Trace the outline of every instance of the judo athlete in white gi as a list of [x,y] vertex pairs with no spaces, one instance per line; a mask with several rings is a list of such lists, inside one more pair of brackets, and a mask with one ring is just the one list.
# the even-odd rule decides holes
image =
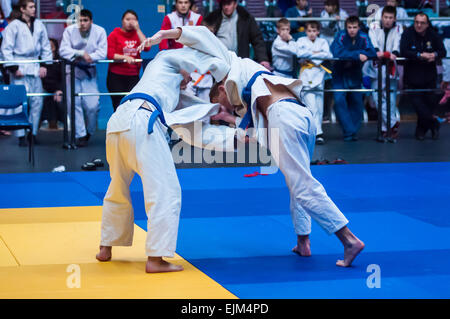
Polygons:
[[[315,21],[310,21],[306,23],[306,37],[302,37],[297,40],[297,57],[302,59],[300,73],[299,77],[303,85],[303,89],[310,90],[323,90],[324,86],[324,79],[325,73],[332,73],[322,65],[324,59],[332,58],[328,43],[325,39],[319,38],[320,28],[320,24]],[[309,107],[312,112],[317,131],[316,144],[324,144],[325,142],[323,135],[322,125],[324,105],[324,95],[323,91],[314,91],[312,92],[304,91],[302,95],[304,102]]]
[[[210,33],[206,27],[183,27],[170,35],[159,32],[145,42],[150,41],[154,43],[168,37],[221,59],[222,63],[230,66],[230,71],[225,79],[218,84],[219,103],[229,108],[235,106],[236,113],[242,118],[235,123],[241,128],[253,126],[257,129],[247,132],[264,147],[268,147],[284,176],[291,195],[291,213],[295,230],[298,236],[297,246],[292,250],[302,256],[311,256],[309,236],[311,229],[311,217],[315,219],[327,233],[336,235],[344,246],[344,259],[337,261],[336,265],[348,267],[364,247],[364,243],[357,238],[346,226],[348,221],[327,195],[322,185],[311,175],[310,160],[314,146],[316,130],[311,112],[300,101],[301,81],[275,76],[259,64],[249,59],[238,58],[234,52],[217,49],[222,46],[221,42]],[[241,129],[238,138],[245,139],[245,131]],[[189,28],[197,32],[187,32]]]
[[[75,93],[98,93],[96,66],[91,64],[101,59],[105,59],[107,55],[107,38],[106,31],[101,27],[93,23],[92,14],[89,10],[83,9],[80,13],[79,22],[68,27],[64,31],[59,51],[61,57],[79,64],[75,69]],[[75,129],[76,145],[80,147],[86,146],[91,135],[95,133],[97,124],[97,116],[99,109],[99,96],[84,96],[75,98]],[[70,94],[70,73],[68,75],[68,94]],[[70,108],[70,95],[68,97],[68,108]]]
[[[182,48],[175,50],[166,50],[159,53],[146,68],[141,79],[111,117],[107,125],[106,149],[107,157],[110,168],[111,182],[104,198],[100,248],[97,259],[101,261],[111,260],[111,246],[131,246],[133,238],[134,220],[129,187],[135,173],[139,174],[142,181],[146,213],[148,218],[146,248],[147,261],[146,272],[162,272],[181,271],[183,267],[166,262],[162,257],[174,257],[181,205],[181,191],[170,149],[167,142],[168,126],[191,123],[217,113],[220,106],[210,104],[196,105],[175,111],[179,103],[180,87],[183,77],[180,73],[184,69],[185,78],[196,69],[202,74],[208,71],[220,82],[229,71],[229,66],[217,58],[189,48]],[[234,129],[224,132],[229,135],[227,147],[234,149]],[[170,33],[177,30],[172,29],[161,31]],[[146,40],[149,45],[157,43]],[[196,100],[191,95],[188,99]]]
[[[53,56],[45,27],[41,21],[35,18],[36,7],[33,0],[24,0],[20,2],[21,17],[12,21],[3,32],[3,40],[1,48],[4,60],[8,61],[19,60],[52,60]],[[47,73],[47,69],[37,63],[20,64],[12,63],[4,65],[9,71],[11,84],[18,85],[25,85],[27,92],[34,93],[42,93],[43,91],[41,78],[45,77]],[[43,97],[29,97],[29,119],[33,126],[31,138],[35,139],[39,128],[39,124],[43,105]],[[15,135],[19,137],[19,145],[24,146],[26,145],[24,130],[16,130]]]
[[[383,13],[381,19],[381,28],[376,24],[372,24],[368,35],[377,53],[378,59],[388,59],[392,60],[393,72],[390,72],[390,126],[392,129],[392,138],[398,138],[398,129],[400,121],[400,114],[396,105],[397,87],[399,76],[397,70],[396,59],[400,52],[400,43],[402,32],[401,26],[397,25],[395,15],[396,8],[392,6],[387,6],[383,8]],[[377,60],[366,62],[363,67],[363,74],[370,77],[372,79],[371,83],[372,89],[378,89],[378,71]],[[382,129],[383,135],[386,135],[387,129],[387,112],[385,82],[386,76],[386,66],[382,66],[382,71]],[[379,92],[373,92],[374,103],[378,103],[378,96]]]
[[290,33],[290,22],[286,18],[282,18],[277,21],[277,31],[278,35],[275,39],[272,46],[272,65],[274,69],[273,72],[275,75],[284,77],[288,78],[292,78],[295,76],[294,71],[294,59],[296,56],[297,50],[297,46],[295,41]]

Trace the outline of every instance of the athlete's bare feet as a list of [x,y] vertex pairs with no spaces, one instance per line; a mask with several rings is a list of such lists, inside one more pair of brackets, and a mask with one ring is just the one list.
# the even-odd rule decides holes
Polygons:
[[98,254],[96,255],[96,259],[103,262],[111,260],[112,252],[112,247],[110,246],[100,246],[100,250]]
[[349,267],[358,254],[364,249],[365,245],[361,240],[359,240],[346,226],[335,233],[339,239],[340,239],[344,246],[344,260],[338,260],[336,263],[337,266],[344,267]]
[[311,253],[309,235],[305,235],[305,236],[298,235],[297,239],[297,246],[296,246],[291,250],[294,252],[303,257],[307,257],[311,256]]
[[160,257],[148,257],[148,259],[146,265],[146,272],[149,273],[174,272],[181,271],[184,269],[181,265],[170,264],[172,263],[167,262]]

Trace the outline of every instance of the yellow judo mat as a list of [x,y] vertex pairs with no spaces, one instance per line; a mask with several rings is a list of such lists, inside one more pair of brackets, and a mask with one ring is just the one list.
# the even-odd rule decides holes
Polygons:
[[178,298],[183,299],[210,298],[237,298],[233,294],[179,256],[167,260],[183,266],[185,270],[181,272],[157,274],[145,274],[145,244],[146,232],[135,225],[133,247],[114,247],[112,260],[108,262],[98,262],[95,257],[99,247],[101,216],[101,206],[91,206],[89,207],[71,207],[0,209],[0,298],[152,298],[165,299]]

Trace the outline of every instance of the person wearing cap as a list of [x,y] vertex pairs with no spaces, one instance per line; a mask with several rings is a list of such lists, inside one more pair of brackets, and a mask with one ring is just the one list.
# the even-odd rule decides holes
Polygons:
[[206,24],[212,27],[214,34],[218,37],[228,50],[235,52],[241,58],[250,58],[250,45],[252,45],[254,52],[254,59],[266,68],[270,69],[266,47],[262,34],[256,21],[253,16],[242,7],[238,5],[237,0],[218,0],[219,8],[208,15],[205,19]]

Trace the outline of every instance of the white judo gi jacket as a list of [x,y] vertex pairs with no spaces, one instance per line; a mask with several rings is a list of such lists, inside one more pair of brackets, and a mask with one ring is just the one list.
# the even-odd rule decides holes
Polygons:
[[[292,40],[288,42],[282,40],[279,34],[275,39],[272,46],[272,65],[274,68],[274,74],[284,77],[293,77],[294,62],[297,52],[297,46],[295,40]],[[289,75],[283,73],[285,73],[292,73]]]

